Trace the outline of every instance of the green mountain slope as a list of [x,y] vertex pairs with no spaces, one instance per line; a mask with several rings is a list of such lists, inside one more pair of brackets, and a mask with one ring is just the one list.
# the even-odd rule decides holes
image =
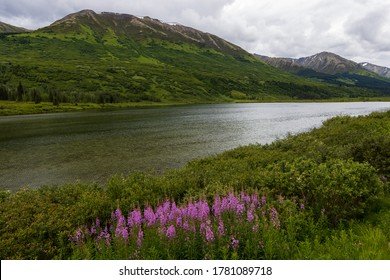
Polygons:
[[27,32],[28,30],[23,28],[14,26],[0,21],[0,34],[5,33],[18,33]]
[[0,99],[17,100],[38,100],[58,102],[131,102],[144,101],[189,103],[200,102],[228,101],[234,99],[261,100],[282,100],[294,98],[319,98],[361,96],[371,96],[381,94],[376,91],[347,86],[332,85],[296,76],[263,63],[239,47],[216,36],[180,25],[163,23],[158,20],[147,17],[141,18],[125,14],[103,13],[99,14],[89,10],[85,10],[68,16],[47,27],[29,33],[6,35],[0,37]]

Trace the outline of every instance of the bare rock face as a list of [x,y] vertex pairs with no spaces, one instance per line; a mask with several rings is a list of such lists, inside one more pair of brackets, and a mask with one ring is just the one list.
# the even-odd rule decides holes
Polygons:
[[256,56],[261,60],[275,67],[280,68],[287,71],[294,72],[304,69],[310,69],[320,73],[333,74],[349,72],[355,71],[361,68],[359,64],[341,57],[335,54],[327,52],[322,52],[313,56],[298,58],[300,59],[286,58],[275,58],[257,55]]
[[388,78],[390,78],[390,68],[376,65],[370,63],[364,62],[363,63],[359,63],[362,67],[381,76]]

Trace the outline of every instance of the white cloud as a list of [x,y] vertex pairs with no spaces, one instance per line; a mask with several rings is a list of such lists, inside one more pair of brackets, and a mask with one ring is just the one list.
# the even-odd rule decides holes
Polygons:
[[148,15],[169,22],[176,22],[218,35],[240,46],[249,51],[267,55],[295,57],[306,56],[322,51],[331,51],[350,59],[363,60],[381,65],[390,66],[390,27],[388,17],[390,13],[390,5],[381,0],[345,0],[341,1],[321,0],[172,0],[113,0],[109,1],[93,0],[55,0],[2,0],[2,7],[0,11],[0,20],[12,24],[29,28],[35,28],[44,26],[70,13],[88,8],[97,11],[106,11],[119,12],[142,16]]

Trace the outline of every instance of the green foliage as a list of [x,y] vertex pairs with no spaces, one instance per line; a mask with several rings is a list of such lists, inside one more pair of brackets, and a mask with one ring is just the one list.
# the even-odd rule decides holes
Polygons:
[[265,185],[271,189],[289,196],[303,197],[306,204],[313,209],[313,213],[317,216],[326,215],[331,222],[336,225],[341,221],[345,221],[353,218],[357,218],[362,215],[367,207],[365,203],[383,193],[382,185],[373,167],[366,163],[359,163],[351,161],[335,160],[329,160],[324,163],[318,164],[311,160],[305,160],[299,158],[291,162],[282,162],[269,166],[268,171],[264,173],[265,181]]
[[[15,34],[0,37],[0,86],[15,90],[15,95],[7,94],[8,100],[22,100],[17,89],[19,82],[23,84],[25,93],[33,89],[39,89],[43,101],[57,103],[89,102],[100,103],[135,102],[145,101],[160,102],[183,102],[187,103],[218,102],[232,100],[257,100],[262,101],[306,99],[321,99],[353,97],[388,96],[388,82],[367,80],[359,87],[341,86],[337,84],[320,82],[300,77],[284,72],[260,62],[248,53],[237,47],[230,48],[228,44],[213,36],[213,41],[207,40],[203,43],[197,43],[178,33],[163,29],[165,36],[145,28],[141,33],[136,27],[120,24],[116,25],[110,20],[100,18],[101,24],[85,19],[73,25],[60,24],[29,33]],[[54,90],[62,97],[58,98],[50,98],[50,90]],[[32,97],[26,95],[25,100],[36,102]],[[155,25],[153,30],[160,30],[161,26]],[[0,91],[0,99],[5,99],[5,95]],[[217,42],[218,48],[211,42]],[[367,87],[371,83],[373,87]]]
[[[277,207],[282,223],[279,232],[263,229],[261,237],[265,245],[257,251],[251,251],[251,238],[244,238],[239,251],[232,252],[217,244],[209,250],[192,252],[194,258],[217,258],[224,259],[247,258],[284,259],[390,259],[390,224],[389,149],[390,127],[390,111],[363,117],[337,117],[325,122],[323,126],[307,133],[291,136],[268,145],[250,145],[207,158],[190,162],[181,169],[169,171],[163,175],[136,173],[125,176],[115,176],[104,186],[78,184],[17,191],[13,193],[0,191],[0,259],[47,259],[90,258],[97,255],[91,246],[80,252],[69,243],[68,238],[79,226],[92,224],[98,216],[103,222],[109,219],[112,211],[119,207],[126,213],[136,207],[155,206],[167,199],[182,203],[201,198],[210,200],[217,195],[223,195],[234,192],[262,193],[276,203],[283,196],[283,207]],[[159,243],[157,237],[151,240],[143,256],[150,259],[167,258],[188,258],[190,247],[184,251],[175,247],[168,253],[165,243]],[[107,250],[99,258],[116,258],[124,246],[118,245],[115,250]]]

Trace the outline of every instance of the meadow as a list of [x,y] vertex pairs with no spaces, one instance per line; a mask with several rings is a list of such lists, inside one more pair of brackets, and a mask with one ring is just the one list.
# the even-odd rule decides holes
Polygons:
[[162,175],[150,173],[136,173],[114,176],[104,185],[72,183],[61,186],[43,186],[35,189],[23,188],[15,192],[3,189],[0,193],[0,259],[7,259],[386,259],[390,259],[390,119],[389,111],[358,117],[340,116],[324,122],[323,126],[306,133],[290,136],[267,145],[258,144],[242,147],[214,156],[190,162],[182,168],[169,171]]

